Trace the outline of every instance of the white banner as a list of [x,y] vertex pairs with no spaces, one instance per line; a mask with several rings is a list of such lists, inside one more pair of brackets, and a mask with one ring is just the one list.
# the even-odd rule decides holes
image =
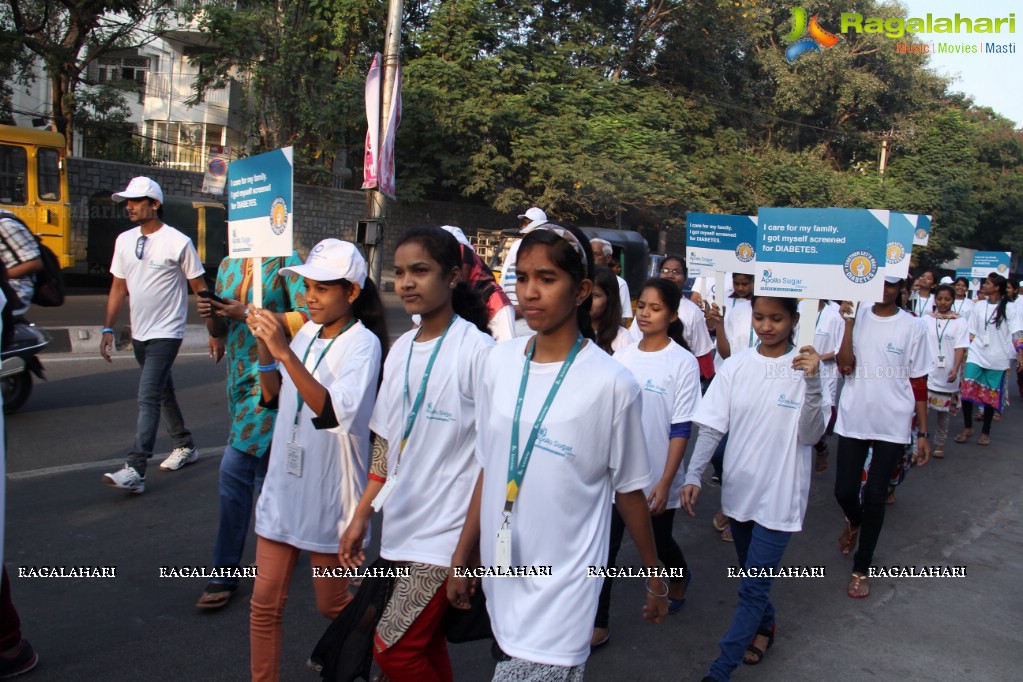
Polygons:
[[390,199],[395,200],[395,177],[394,146],[397,129],[400,124],[402,109],[401,89],[402,85],[402,71],[400,62],[396,65],[396,69],[389,109],[387,123],[382,136],[379,158],[379,170],[378,174],[379,186],[379,191]]
[[381,70],[382,57],[381,53],[376,53],[368,73],[365,89],[365,101],[367,121],[367,132],[365,144],[364,167],[364,181],[361,189],[372,189],[378,186],[378,165],[380,114],[381,79],[382,75]]

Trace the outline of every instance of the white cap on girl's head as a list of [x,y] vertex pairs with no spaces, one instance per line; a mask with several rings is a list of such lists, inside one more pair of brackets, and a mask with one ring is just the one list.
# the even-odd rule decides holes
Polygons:
[[332,238],[328,238],[318,243],[310,252],[305,264],[281,269],[279,273],[287,275],[296,275],[320,282],[325,282],[344,279],[363,287],[367,276],[367,265],[363,256],[352,243]]
[[948,284],[950,285],[954,283],[953,279],[949,276],[945,276],[940,279],[940,284]]
[[901,282],[904,278],[897,276],[892,276],[886,275],[884,278],[886,283],[893,284]]

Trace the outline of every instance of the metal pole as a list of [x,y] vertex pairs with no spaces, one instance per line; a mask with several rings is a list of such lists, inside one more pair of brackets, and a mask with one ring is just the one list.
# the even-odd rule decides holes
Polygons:
[[[402,0],[389,0],[383,61],[382,98],[379,126],[381,139],[387,124],[387,119],[391,105],[392,93],[399,57],[403,4]],[[377,242],[367,246],[370,276],[377,285],[381,284],[384,236],[386,229],[387,207],[386,197],[378,190],[371,190],[371,218],[377,221],[378,231]]]

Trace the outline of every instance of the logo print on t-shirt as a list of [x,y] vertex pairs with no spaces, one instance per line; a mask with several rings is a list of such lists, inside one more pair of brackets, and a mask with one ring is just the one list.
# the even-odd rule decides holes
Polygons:
[[574,458],[573,447],[550,438],[546,427],[542,426],[538,432],[535,447],[559,456],[569,458]]
[[433,403],[428,401],[426,407],[426,418],[430,420],[438,421],[446,423],[454,422],[456,417],[451,413],[434,407]]
[[899,348],[895,347],[889,342],[886,347],[886,352],[898,355],[904,355],[904,349]]
[[797,401],[793,400],[787,398],[785,394],[780,394],[777,405],[779,406],[791,409],[797,409],[800,407],[801,403]]
[[667,393],[667,389],[663,387],[658,386],[653,383],[651,379],[648,379],[645,384],[643,388],[647,391],[654,393],[658,395],[664,395]]

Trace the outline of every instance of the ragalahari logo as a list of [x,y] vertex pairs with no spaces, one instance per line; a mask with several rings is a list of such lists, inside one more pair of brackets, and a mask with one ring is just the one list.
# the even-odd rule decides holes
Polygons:
[[[794,62],[802,55],[811,51],[822,52],[822,48],[831,48],[840,40],[838,36],[823,29],[818,22],[818,15],[813,15],[808,24],[806,11],[802,8],[792,8],[792,14],[793,30],[785,39],[793,43],[787,47],[785,53],[787,59],[790,63]],[[801,38],[806,31],[810,34],[808,38]]]

